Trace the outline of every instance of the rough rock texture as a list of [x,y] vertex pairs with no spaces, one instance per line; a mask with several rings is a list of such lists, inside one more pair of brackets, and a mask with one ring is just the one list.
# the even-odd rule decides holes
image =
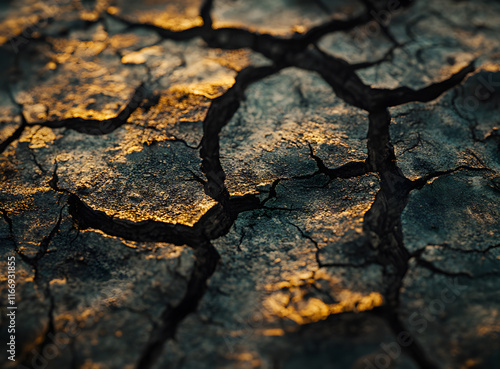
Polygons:
[[[407,369],[497,368],[500,357],[500,144],[498,131],[500,104],[500,4],[490,1],[340,1],[326,0],[232,1],[20,0],[0,3],[0,276],[2,368],[141,369],[158,368],[296,368]],[[16,260],[16,362],[9,360],[4,344],[9,338],[7,270],[9,256]]]

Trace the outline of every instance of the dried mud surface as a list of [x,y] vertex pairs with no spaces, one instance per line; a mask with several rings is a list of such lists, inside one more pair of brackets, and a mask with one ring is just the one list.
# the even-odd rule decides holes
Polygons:
[[500,136],[500,3],[492,1],[441,1],[225,0],[203,1],[19,0],[0,4],[0,192],[1,338],[7,340],[7,259],[16,257],[16,363],[10,362],[4,349],[0,353],[2,368],[138,369],[263,368],[388,368],[407,369],[496,368],[500,359]]

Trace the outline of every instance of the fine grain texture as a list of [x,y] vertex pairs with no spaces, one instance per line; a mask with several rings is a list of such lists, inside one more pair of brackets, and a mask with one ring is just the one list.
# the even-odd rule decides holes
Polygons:
[[[193,0],[149,1],[103,0],[15,0],[0,3],[0,274],[2,368],[87,369],[335,368],[368,369],[495,369],[500,361],[500,44],[500,3],[493,1],[473,1]],[[10,361],[4,345],[7,340],[7,259],[13,256],[16,262],[16,362]]]

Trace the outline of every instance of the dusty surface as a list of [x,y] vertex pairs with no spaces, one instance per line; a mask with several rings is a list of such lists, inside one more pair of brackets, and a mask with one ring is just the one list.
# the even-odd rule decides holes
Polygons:
[[498,131],[500,106],[500,4],[487,1],[251,1],[188,1],[6,1],[0,5],[0,186],[1,342],[7,342],[7,259],[16,258],[16,362],[2,349],[0,359],[3,368],[139,369],[158,368],[378,368],[495,368],[500,360],[500,144]]

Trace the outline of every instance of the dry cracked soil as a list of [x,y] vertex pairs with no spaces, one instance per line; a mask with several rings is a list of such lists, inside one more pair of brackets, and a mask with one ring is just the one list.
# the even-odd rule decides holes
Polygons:
[[[123,0],[5,0],[0,3],[0,274],[1,368],[64,369],[201,369],[205,368],[322,369],[496,369],[500,361],[500,9],[499,1],[344,0],[150,0],[139,2]],[[15,264],[14,301],[7,272]],[[15,328],[14,356],[8,350],[12,323]],[[11,300],[16,306],[14,323],[9,317]]]

